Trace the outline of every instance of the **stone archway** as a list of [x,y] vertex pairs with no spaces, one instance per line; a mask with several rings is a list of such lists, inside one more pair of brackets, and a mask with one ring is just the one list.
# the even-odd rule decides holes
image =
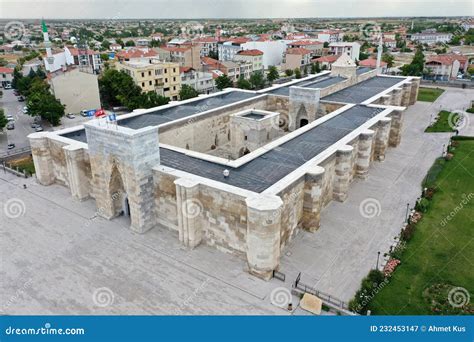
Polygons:
[[119,216],[123,214],[129,214],[130,212],[128,202],[128,197],[126,192],[121,174],[116,164],[114,164],[112,168],[109,185],[109,192],[111,199],[113,213],[112,217]]
[[239,152],[239,157],[241,157],[245,155],[250,153],[249,149],[246,147],[242,147]]
[[296,120],[297,129],[309,123],[308,115],[304,105],[301,105],[297,113]]

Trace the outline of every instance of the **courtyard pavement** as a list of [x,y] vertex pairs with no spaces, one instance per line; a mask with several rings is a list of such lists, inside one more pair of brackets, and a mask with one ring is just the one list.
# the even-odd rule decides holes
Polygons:
[[[132,233],[125,219],[105,220],[96,216],[95,201],[78,202],[72,199],[67,189],[57,185],[46,187],[37,185],[33,179],[24,179],[0,172],[0,314],[251,314],[262,315],[287,314],[289,312],[270,304],[271,292],[280,287],[289,288],[297,273],[302,272],[302,281],[347,302],[358,288],[361,280],[376,263],[378,251],[387,252],[405,219],[406,203],[413,204],[420,193],[420,183],[435,158],[441,155],[443,145],[449,140],[449,134],[422,134],[434,112],[455,105],[464,109],[474,93],[458,89],[449,89],[433,104],[420,102],[409,108],[405,116],[402,144],[397,148],[389,148],[385,162],[377,162],[372,166],[367,180],[353,182],[346,203],[331,202],[322,213],[321,228],[314,234],[301,231],[282,252],[281,271],[287,275],[286,283],[273,279],[267,282],[248,275],[244,261],[204,245],[190,251],[180,245],[176,234],[163,228],[156,228],[143,235]],[[367,198],[377,200],[380,204],[374,219],[364,218],[359,211],[360,203]],[[297,309],[296,314],[303,314],[302,309]]]

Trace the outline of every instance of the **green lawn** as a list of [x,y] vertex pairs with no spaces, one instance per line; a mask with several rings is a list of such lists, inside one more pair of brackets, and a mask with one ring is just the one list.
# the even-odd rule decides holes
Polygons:
[[433,102],[444,92],[444,90],[439,88],[426,88],[420,87],[417,99],[418,101]]
[[[434,184],[439,188],[431,201],[431,206],[429,210],[417,225],[413,236],[406,246],[401,256],[401,262],[386,286],[370,301],[369,308],[374,314],[385,315],[396,315],[457,314],[461,313],[460,309],[454,309],[447,300],[447,293],[454,287],[463,287],[470,293],[470,309],[474,311],[474,274],[473,270],[474,258],[474,140],[459,140],[459,145],[455,148],[453,160],[448,161],[438,160],[429,173],[428,186]],[[436,313],[432,306],[433,302],[442,303],[441,307],[446,309]],[[451,221],[445,218],[453,212]]]
[[439,112],[437,121],[431,126],[430,126],[424,131],[427,132],[453,132],[456,123],[459,118],[459,115],[455,114],[450,117],[451,112],[447,111],[442,110],[444,111]]
[[7,162],[7,163],[10,167],[14,168],[18,167],[19,171],[22,172],[25,170],[30,174],[36,173],[35,172],[35,170],[33,161],[31,157],[26,157],[13,161]]

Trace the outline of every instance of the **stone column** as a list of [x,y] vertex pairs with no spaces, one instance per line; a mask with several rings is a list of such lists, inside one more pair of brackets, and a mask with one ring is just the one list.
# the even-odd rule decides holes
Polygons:
[[412,85],[411,89],[410,96],[409,104],[412,105],[417,101],[418,92],[420,84],[420,78],[418,77],[412,79]]
[[387,117],[381,119],[378,123],[377,133],[375,137],[375,159],[381,161],[385,160],[385,153],[388,146],[389,136],[391,123],[391,119]]
[[391,95],[385,94],[387,95],[382,95],[381,98],[381,104],[384,105],[390,105],[391,103],[391,97],[392,99]]
[[365,179],[367,178],[371,160],[372,150],[373,141],[375,132],[372,130],[367,130],[362,132],[359,136],[357,156],[356,163],[356,175],[358,178]]
[[399,144],[401,140],[402,126],[402,120],[403,118],[402,113],[404,113],[400,110],[396,110],[392,112],[391,117],[391,123],[389,137],[389,146],[393,147],[397,147]]
[[280,241],[281,219],[281,208],[283,203],[280,197],[267,195],[258,195],[246,199],[247,209],[247,260],[250,273],[264,279],[268,280],[272,276],[272,272],[278,267],[280,258]]
[[396,106],[401,106],[402,100],[402,96],[403,92],[402,88],[395,88],[393,91],[392,100],[391,105]]
[[333,197],[335,201],[343,202],[346,200],[350,183],[352,168],[352,160],[353,146],[346,145],[338,149],[336,153],[336,160],[334,181],[333,192]]
[[200,244],[202,237],[201,217],[203,208],[202,204],[199,199],[199,183],[193,180],[181,178],[174,181],[176,187],[177,209],[179,240],[184,246],[193,248]]
[[89,166],[85,162],[85,154],[83,146],[70,145],[63,147],[64,152],[65,152],[67,169],[68,173],[68,181],[71,193],[73,197],[79,200],[83,200],[88,198],[90,194],[90,173]]
[[401,105],[406,107],[411,104],[410,103],[411,91],[412,84],[411,82],[407,82],[402,85],[402,96]]
[[38,182],[43,185],[52,185],[55,181],[55,177],[54,173],[52,157],[50,152],[49,143],[48,132],[40,132],[28,135],[32,152],[33,159],[35,168],[35,172]]
[[320,214],[322,207],[322,190],[323,184],[324,168],[316,165],[310,172],[306,173],[305,178],[303,208],[302,227],[306,230],[313,232],[317,230],[320,226]]

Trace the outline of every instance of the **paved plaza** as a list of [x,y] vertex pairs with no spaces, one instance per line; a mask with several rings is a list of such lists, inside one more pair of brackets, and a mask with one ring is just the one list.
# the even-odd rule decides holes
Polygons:
[[[355,181],[351,186],[348,199],[343,203],[332,201],[322,212],[320,229],[315,233],[301,231],[287,246],[283,252],[280,269],[286,276],[286,283],[273,279],[267,282],[246,273],[245,261],[202,244],[193,250],[188,250],[180,244],[174,233],[164,228],[156,228],[142,235],[133,233],[124,218],[108,221],[98,217],[94,201],[79,202],[74,200],[67,189],[58,185],[38,186],[33,179],[23,179],[1,172],[0,177],[0,246],[1,254],[0,285],[0,310],[6,314],[219,314],[252,314],[261,315],[288,314],[270,303],[270,295],[275,288],[283,286],[289,289],[297,274],[302,271],[302,281],[347,302],[358,288],[361,280],[377,262],[377,251],[386,252],[400,230],[405,217],[407,203],[413,205],[420,192],[421,181],[434,160],[442,154],[443,146],[449,139],[449,134],[426,134],[422,132],[439,109],[463,109],[474,98],[472,90],[448,89],[434,104],[418,102],[406,111],[402,141],[399,147],[388,149],[384,163],[376,162],[371,166],[368,179]],[[379,205],[375,217],[367,218],[360,214],[360,203],[368,199],[375,199]],[[474,118],[465,132],[472,132]]]

